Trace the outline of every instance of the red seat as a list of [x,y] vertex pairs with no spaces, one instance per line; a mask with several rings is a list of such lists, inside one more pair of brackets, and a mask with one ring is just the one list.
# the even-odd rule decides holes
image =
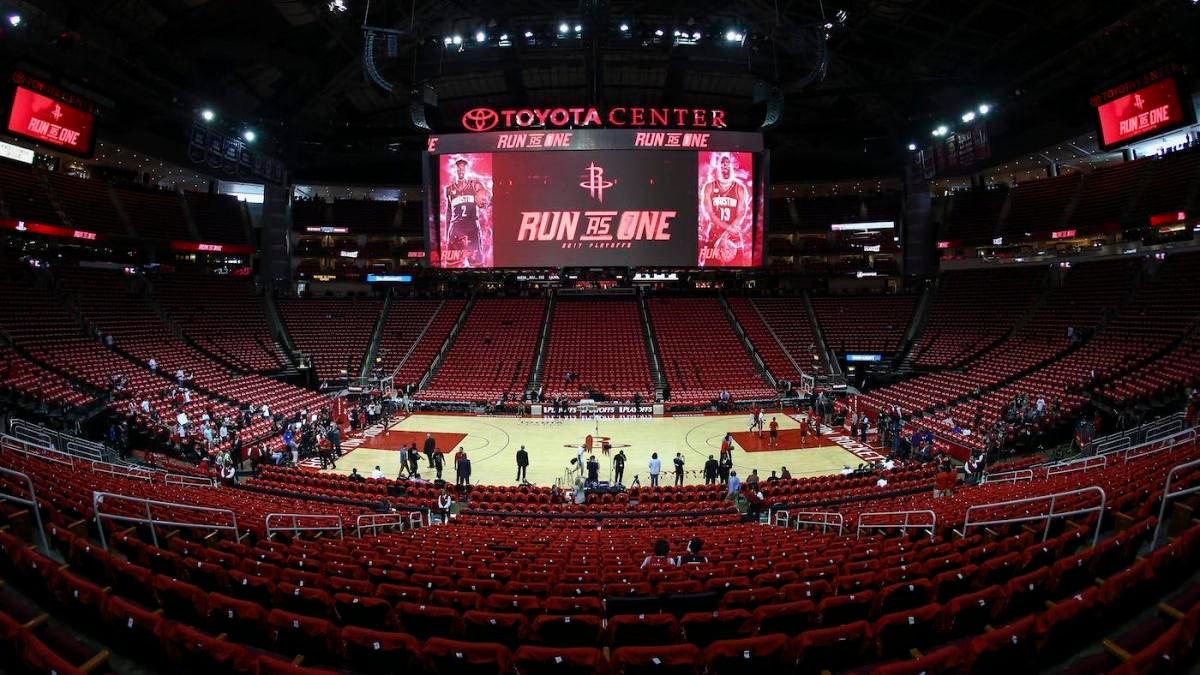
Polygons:
[[619,614],[608,619],[606,643],[614,649],[627,646],[667,645],[679,641],[680,632],[678,624],[674,616],[667,614]]
[[256,603],[236,599],[216,593],[209,593],[208,598],[208,624],[216,631],[227,634],[235,641],[253,643],[263,642],[265,636],[265,622],[268,610]]
[[103,604],[102,615],[109,632],[117,645],[122,645],[141,657],[158,663],[163,654],[160,632],[163,621],[161,614],[146,609],[117,596],[109,596]]
[[604,612],[603,602],[597,597],[574,597],[552,596],[545,599],[544,604],[544,610],[549,614],[571,615],[590,614],[601,616]]
[[689,644],[679,645],[633,646],[617,648],[611,654],[611,664],[615,675],[699,675],[703,666],[702,653],[697,646]]
[[602,626],[600,617],[593,615],[543,615],[535,618],[531,629],[534,640],[543,645],[563,646],[592,646],[598,644]]
[[876,640],[876,653],[882,658],[893,658],[906,654],[912,649],[922,649],[933,643],[938,636],[941,606],[935,603],[909,610],[883,615],[874,623],[873,630]]
[[254,653],[242,645],[222,639],[186,625],[166,620],[161,627],[161,637],[168,655],[177,671],[199,675],[209,675],[216,672],[252,673],[257,672]]
[[798,601],[765,605],[755,609],[753,615],[753,623],[758,634],[783,633],[789,635],[795,635],[811,627],[816,618],[816,607],[811,600],[800,600]]
[[568,674],[591,675],[605,672],[608,665],[599,649],[586,647],[551,647],[527,645],[517,649],[513,656],[514,671],[519,675],[533,675]]
[[818,605],[818,611],[821,617],[821,625],[828,626],[847,624],[855,621],[868,619],[871,615],[876,595],[872,590],[854,594],[825,597]]
[[160,606],[168,618],[194,624],[200,622],[207,613],[207,600],[205,592],[195,585],[170,578],[163,575],[155,575],[151,581]]
[[959,673],[965,657],[962,650],[955,646],[945,646],[923,654],[920,658],[903,660],[879,665],[872,670],[872,675],[938,675],[942,673]]
[[989,586],[983,590],[954,598],[944,606],[942,621],[943,631],[948,638],[954,639],[977,635],[994,619],[1002,608],[1006,592],[999,586]]
[[868,649],[872,643],[873,635],[871,625],[865,621],[857,621],[849,624],[806,631],[796,637],[793,641],[801,673],[817,673],[823,671],[841,671],[858,665],[866,658]]
[[341,622],[346,625],[380,628],[395,626],[395,621],[392,605],[388,601],[381,598],[355,595],[347,593],[338,593],[334,595],[335,611]]
[[733,609],[714,612],[694,612],[686,614],[680,619],[680,626],[688,642],[703,647],[707,646],[718,640],[731,640],[744,636],[750,628],[752,616],[746,609]]
[[497,613],[473,610],[465,612],[462,617],[464,629],[463,636],[465,641],[488,642],[496,642],[514,649],[528,634],[529,622],[525,615],[514,613]]
[[266,620],[275,649],[284,654],[296,655],[301,653],[308,662],[325,662],[336,655],[341,634],[332,623],[324,619],[311,617],[273,608],[268,614]]
[[341,631],[341,652],[346,662],[352,669],[368,672],[406,672],[419,666],[421,657],[420,643],[413,637],[405,633],[379,631],[355,626],[346,626]]
[[1028,616],[1022,619],[987,632],[970,640],[967,649],[967,662],[965,666],[970,672],[981,675],[1011,673],[1024,667],[1032,661],[1037,653],[1035,637],[1037,621],[1035,616]]
[[511,669],[512,654],[508,648],[500,644],[492,643],[476,643],[451,640],[439,637],[434,637],[427,640],[422,649],[428,669],[434,675],[507,675]]
[[795,657],[786,635],[774,634],[756,637],[716,641],[704,650],[704,660],[711,675],[758,675],[762,673],[789,672],[793,670],[795,665]]
[[451,608],[405,602],[400,602],[395,605],[397,617],[404,631],[422,639],[431,638],[437,636],[451,636],[460,634],[460,618],[458,612]]

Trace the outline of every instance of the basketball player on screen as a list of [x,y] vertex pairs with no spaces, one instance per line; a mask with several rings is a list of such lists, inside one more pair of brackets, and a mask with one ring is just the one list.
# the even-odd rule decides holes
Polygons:
[[750,210],[750,194],[748,188],[737,179],[732,156],[727,153],[719,155],[716,180],[711,180],[702,188],[702,207],[707,215],[708,227],[704,234],[701,263],[714,258],[719,264],[730,264],[746,250],[742,224]]
[[480,224],[480,209],[490,208],[492,195],[479,179],[467,176],[468,160],[460,158],[454,162],[456,169],[456,176],[445,189],[449,219],[447,239],[452,247],[462,252],[463,258],[463,267],[484,265],[483,239]]

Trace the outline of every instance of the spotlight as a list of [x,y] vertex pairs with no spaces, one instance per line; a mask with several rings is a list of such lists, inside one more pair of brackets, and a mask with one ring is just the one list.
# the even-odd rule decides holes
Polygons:
[[917,149],[917,145],[914,143],[909,143],[907,147],[908,151],[914,151]]
[[211,122],[215,117],[215,113],[210,109],[204,109],[201,113],[202,119],[207,122]]
[[444,40],[444,45],[449,47],[452,43],[452,38],[450,37],[445,37]]
[[9,23],[13,28],[17,27],[21,24],[22,20],[22,16],[19,14],[13,14],[6,17]]
[[577,23],[574,27],[574,32],[579,34],[582,30],[582,25]]
[[700,40],[701,38],[701,33],[695,31],[692,35],[692,39],[696,41]]
[[681,33],[679,30],[674,30],[673,32],[673,36],[676,37],[680,37]]
[[947,125],[940,125],[932,131],[932,136],[938,137],[946,135],[949,131]]
[[560,34],[564,34],[568,32],[569,30],[569,26],[565,23],[561,23],[558,28],[558,30]]
[[534,34],[533,33],[532,31],[525,31],[524,33],[524,37],[528,39],[528,38],[532,38]]
[[253,143],[256,140],[257,136],[255,131],[251,129],[247,129],[243,132],[242,136],[245,141],[249,143]]
[[330,0],[328,3],[328,7],[329,11],[342,13],[346,12],[348,8],[343,0]]
[[844,10],[838,10],[835,16],[835,20],[839,23],[845,23],[848,18],[848,13]]
[[968,123],[972,121],[976,118],[976,114],[972,111],[968,111],[961,116],[962,123]]
[[655,32],[655,36],[660,37],[664,36],[664,31],[661,29],[657,29]]
[[475,34],[475,40],[479,43],[483,43],[486,39],[486,34],[482,31],[480,31]]
[[452,44],[457,45],[461,45],[463,40],[461,36],[457,35],[452,36]]
[[978,108],[978,112],[982,115],[987,115],[990,111],[992,107],[988,104],[981,104]]
[[499,40],[502,41],[508,41],[509,37],[507,33],[503,33],[505,34],[501,34]]
[[623,32],[628,32],[630,28],[628,24],[626,23],[622,23],[619,27],[620,31]]

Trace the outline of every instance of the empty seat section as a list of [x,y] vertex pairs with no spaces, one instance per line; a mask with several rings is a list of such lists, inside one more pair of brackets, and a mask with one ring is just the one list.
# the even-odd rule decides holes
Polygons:
[[[645,401],[653,400],[654,388],[651,378],[640,314],[636,299],[577,300],[559,299],[556,304],[543,367],[543,395],[548,398],[564,395],[572,399],[585,398],[594,392],[615,400],[630,401],[638,393]],[[570,383],[564,378],[568,371],[572,375]]]

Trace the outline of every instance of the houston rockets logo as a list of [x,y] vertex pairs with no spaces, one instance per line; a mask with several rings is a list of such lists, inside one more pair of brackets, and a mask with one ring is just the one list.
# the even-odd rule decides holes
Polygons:
[[1133,103],[1134,107],[1141,111],[1144,107],[1145,103],[1143,97],[1139,94],[1135,94]]
[[616,181],[604,179],[604,169],[592,162],[585,169],[580,187],[588,191],[591,197],[602,203],[603,199],[604,191],[614,186]]
[[499,114],[494,110],[482,107],[469,110],[464,113],[461,119],[461,124],[466,130],[474,132],[482,132],[490,130],[496,127],[499,122]]
[[56,104],[51,113],[52,117],[57,121],[60,120],[63,115],[61,105]]

